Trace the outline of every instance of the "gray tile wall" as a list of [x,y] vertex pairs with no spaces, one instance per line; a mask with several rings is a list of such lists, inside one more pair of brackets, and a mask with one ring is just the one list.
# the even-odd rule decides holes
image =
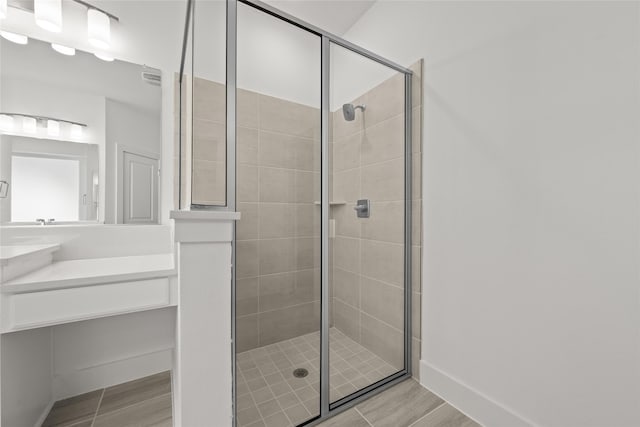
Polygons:
[[238,94],[238,141],[237,146],[238,168],[237,173],[238,209],[243,215],[237,226],[237,347],[239,352],[320,330],[320,205],[316,202],[320,201],[320,110],[315,108],[252,92],[240,90]]
[[[226,155],[225,101],[225,85],[204,79],[185,75],[185,79],[182,91],[182,127],[178,127],[180,119],[178,105],[179,81],[177,72],[175,78],[175,94],[174,137],[175,141],[174,168],[177,174],[178,169],[180,137],[178,133],[181,128],[182,134],[183,154],[187,152],[187,138],[191,136],[193,143],[191,147],[193,160],[192,166],[191,195],[191,203],[206,205],[226,205],[226,177],[225,173]],[[182,206],[186,206],[190,202],[187,193],[187,179],[186,154],[182,157]],[[178,207],[178,179],[174,183],[174,204]],[[193,84],[193,92],[189,89]]]
[[[333,254],[333,325],[354,340],[371,350],[400,370],[403,363],[403,303],[404,177],[404,88],[403,75],[397,74],[353,101],[354,105],[366,104],[366,112],[357,111],[355,121],[345,122],[340,109],[333,114],[332,200],[347,202],[330,208],[336,231]],[[421,217],[421,117],[422,93],[421,74],[422,60],[411,67],[415,73],[413,99],[413,237],[413,307],[412,311],[414,371],[416,375],[420,349]],[[357,218],[353,207],[359,198],[371,199],[371,217],[367,219]]]

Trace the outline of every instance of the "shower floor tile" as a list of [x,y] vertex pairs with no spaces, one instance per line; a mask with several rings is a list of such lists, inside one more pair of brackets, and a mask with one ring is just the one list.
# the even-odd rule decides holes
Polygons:
[[[276,419],[280,427],[295,426],[319,414],[319,386],[320,338],[319,331],[237,354],[237,389],[238,423],[239,427],[273,425]],[[398,371],[385,361],[335,328],[330,328],[330,400],[333,402]],[[293,371],[300,368],[308,370],[307,376],[300,378],[295,377]]]

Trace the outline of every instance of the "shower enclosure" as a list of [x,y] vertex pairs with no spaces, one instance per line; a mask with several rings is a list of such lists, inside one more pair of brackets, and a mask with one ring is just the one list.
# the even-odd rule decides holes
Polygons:
[[242,216],[234,231],[233,326],[235,425],[312,425],[411,375],[412,145],[412,71],[378,56],[260,2],[247,0],[189,1],[181,71],[176,80],[176,95],[180,101],[176,123],[179,132],[176,162],[180,177],[175,196],[182,209],[238,210]]

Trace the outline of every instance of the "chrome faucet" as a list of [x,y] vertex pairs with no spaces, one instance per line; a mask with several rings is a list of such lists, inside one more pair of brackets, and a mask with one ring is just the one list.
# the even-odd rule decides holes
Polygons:
[[37,220],[36,218],[36,222],[43,226],[46,225],[50,225],[54,223],[55,219],[53,218],[46,220],[42,218],[38,218]]

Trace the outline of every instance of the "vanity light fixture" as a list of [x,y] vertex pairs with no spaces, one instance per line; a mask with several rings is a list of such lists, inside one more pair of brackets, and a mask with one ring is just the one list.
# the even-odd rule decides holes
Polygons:
[[28,42],[28,38],[27,36],[11,32],[2,30],[1,32],[0,30],[0,36],[7,40],[17,44],[26,45]]
[[21,129],[23,133],[36,134],[38,131],[38,127],[46,127],[48,136],[59,136],[61,133],[61,124],[66,124],[70,125],[70,136],[77,139],[83,137],[83,128],[88,126],[85,124],[68,120],[50,117],[26,114],[22,113],[16,113],[0,112],[0,130],[9,132],[14,131],[15,118],[21,119],[22,128]]
[[48,135],[53,136],[59,136],[60,132],[60,122],[56,121],[57,120],[48,119],[47,122],[47,131]]
[[56,51],[64,55],[71,56],[75,55],[76,51],[75,48],[70,47],[54,43],[51,43],[51,47]]
[[87,12],[87,22],[88,40],[90,44],[99,49],[105,50],[110,48],[111,35],[110,30],[110,19],[107,14],[97,9],[89,8]]
[[83,126],[79,124],[71,124],[71,137],[78,139],[83,137]]
[[114,61],[114,57],[111,56],[103,53],[97,52],[93,54],[99,59],[107,62],[111,62]]
[[13,116],[2,114],[0,114],[0,130],[9,131],[13,131],[14,127],[14,120]]
[[58,33],[62,31],[62,0],[34,0],[34,12],[36,24],[47,31]]
[[[5,19],[7,15],[8,6],[28,11],[33,11],[36,24],[45,30],[57,33],[62,32],[62,0],[0,0],[0,19]],[[86,8],[87,8],[87,26],[88,40],[90,44],[101,50],[108,50],[111,46],[111,21],[119,22],[119,18],[112,14],[83,0],[70,0]]]
[[37,122],[36,118],[28,116],[23,116],[22,119],[22,128],[23,132],[27,133],[34,134],[37,132]]

